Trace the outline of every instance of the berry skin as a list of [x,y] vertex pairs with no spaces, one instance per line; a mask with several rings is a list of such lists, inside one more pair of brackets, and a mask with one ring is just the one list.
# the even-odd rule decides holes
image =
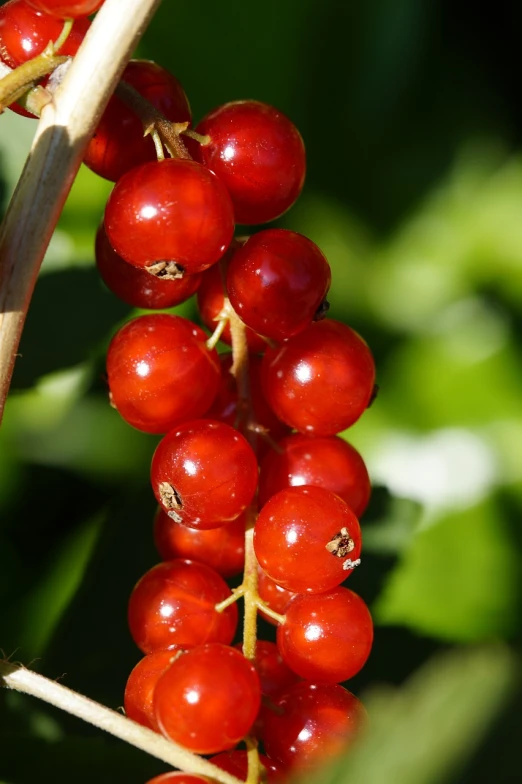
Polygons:
[[152,459],[151,478],[154,494],[162,507],[173,520],[196,528],[216,528],[237,518],[251,502],[257,485],[258,472],[256,458],[246,439],[229,425],[209,420],[195,420],[181,425],[170,431],[159,444]]
[[278,761],[288,770],[305,772],[346,750],[366,724],[367,714],[362,704],[355,696],[338,684],[320,684],[304,681],[296,684],[273,700],[273,710],[269,707],[262,708],[263,722],[263,741],[267,752],[273,759]]
[[278,417],[290,426],[303,433],[316,436],[330,436],[342,431],[355,423],[369,405],[373,394],[375,379],[375,368],[372,355],[365,341],[349,327],[339,322],[327,319],[311,325],[305,330],[276,349],[268,349],[263,359],[261,375],[265,396]]
[[154,543],[163,561],[167,561],[176,558],[188,558],[208,565],[224,578],[232,577],[242,572],[244,566],[245,514],[241,515],[235,520],[220,527],[209,530],[201,530],[189,527],[171,520],[162,509],[158,509],[154,521]]
[[211,568],[203,564],[188,560],[176,559],[153,567],[137,583],[129,599],[128,620],[131,634],[137,646],[145,653],[176,646],[190,648],[208,642],[230,643],[235,633],[238,617],[237,604],[231,605],[220,613],[215,611],[215,605],[229,597],[231,592],[224,580]]
[[369,502],[371,490],[370,480],[364,461],[356,449],[344,440],[336,436],[314,438],[300,434],[293,434],[279,441],[277,447],[268,453],[261,464],[259,484],[259,502],[262,507],[274,493],[291,486],[310,485],[322,487],[333,492],[344,500],[359,519]]
[[353,567],[352,563],[359,558],[361,547],[361,534],[358,520],[344,501],[329,491],[318,487],[302,486],[288,488],[279,492],[268,501],[261,511],[254,528],[254,547],[260,566],[274,582],[295,593],[320,593],[330,590],[344,581]]
[[198,327],[186,319],[166,314],[150,314],[132,320],[116,333],[110,344],[107,356],[107,373],[112,403],[124,419],[135,428],[150,433],[164,433],[181,422],[205,414],[218,390],[220,379],[219,359],[216,350],[207,350],[205,333]]
[[350,590],[340,587],[330,592],[314,595],[298,595],[291,600],[285,609],[285,622],[277,627],[277,644],[283,659],[291,669],[303,678],[314,681],[329,683],[342,682],[356,675],[365,663],[370,653],[373,639],[373,624],[368,608],[361,598]]
[[[246,781],[248,772],[248,763],[247,752],[244,750],[232,750],[234,751],[223,752],[210,758],[210,762],[231,774],[241,780]],[[281,769],[275,762],[264,755],[260,753],[259,758],[261,765],[266,769],[266,779],[261,779],[268,784],[277,784],[283,780],[283,775]]]
[[149,780],[146,784],[212,784],[211,780],[206,777],[199,776],[175,771],[177,772],[168,772],[160,775]]
[[[155,147],[151,139],[144,136],[142,123],[134,111],[123,102],[118,96],[114,95],[109,102],[84,155],[84,163],[98,175],[115,182],[132,168],[156,160]],[[191,112],[187,97],[180,82],[168,71],[152,61],[134,60],[129,62],[122,75],[122,80],[130,85],[170,121],[182,123],[191,121]]]
[[261,695],[259,679],[253,665],[237,650],[221,644],[210,644],[197,647],[180,656],[160,678],[155,689],[154,704],[157,721],[163,734],[172,740],[199,754],[210,754],[233,748],[249,731],[259,710]]
[[124,698],[124,706],[126,717],[152,730],[159,732],[153,708],[153,696],[155,687],[158,680],[182,649],[174,647],[168,650],[158,650],[148,654],[138,662],[129,675],[125,689]]
[[[287,604],[296,594],[282,587],[269,578],[267,574],[260,568],[258,570],[258,594],[262,601],[271,609],[281,615],[284,615]],[[260,615],[271,624],[276,625],[276,621],[259,609]]]
[[28,4],[41,12],[60,19],[85,17],[92,14],[99,10],[105,0],[78,0],[71,2],[64,2],[64,0],[27,0]]
[[226,189],[215,174],[194,161],[170,158],[159,162],[146,163],[130,170],[117,182],[107,202],[104,221],[109,241],[117,253],[128,262],[159,276],[171,279],[200,272],[214,264],[223,256],[233,237],[234,221],[232,204]]
[[[271,697],[276,697],[295,683],[301,680],[284,662],[280,655],[276,644],[272,642],[258,639],[256,643],[256,649],[254,665],[260,681],[261,689],[262,694]],[[242,643],[238,643],[235,647],[242,652]]]
[[306,168],[304,144],[298,130],[286,116],[273,107],[257,101],[247,100],[224,104],[206,116],[197,127],[197,132],[210,136],[210,144],[199,146],[195,153],[198,159],[218,175],[229,191],[234,205],[236,222],[244,224],[259,224],[273,220],[283,214],[297,199],[303,186]]
[[227,272],[226,285],[231,304],[245,324],[259,334],[276,341],[281,341],[292,337],[305,329],[313,320],[330,287],[331,271],[325,256],[313,242],[302,235],[285,229],[269,229],[253,235],[233,255]]
[[[40,12],[36,10],[23,0],[12,0],[0,8],[0,59],[12,68],[22,64],[42,53],[51,41],[56,41],[60,35],[63,27],[63,22]],[[89,19],[84,18],[75,21],[67,39],[57,53],[63,55],[75,55],[90,25]]]
[[177,281],[162,280],[151,275],[146,271],[133,266],[122,259],[112,248],[107,238],[104,225],[101,224],[96,235],[95,248],[95,257],[98,270],[106,286],[121,300],[135,307],[156,310],[170,308],[183,302],[195,293],[201,281],[201,275],[187,275]]

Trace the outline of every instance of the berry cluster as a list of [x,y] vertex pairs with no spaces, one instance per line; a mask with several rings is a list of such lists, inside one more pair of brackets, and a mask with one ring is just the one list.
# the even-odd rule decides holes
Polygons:
[[[151,485],[159,506],[154,523],[154,538],[162,560],[139,580],[130,597],[128,618],[131,635],[144,656],[131,673],[125,691],[126,716],[199,754],[211,755],[216,765],[244,780],[261,761],[269,781],[279,781],[291,771],[306,770],[345,747],[365,723],[364,707],[341,683],[353,677],[364,665],[373,643],[372,618],[362,598],[342,585],[361,560],[360,520],[370,497],[370,481],[361,455],[337,434],[355,423],[374,398],[375,370],[371,352],[362,338],[347,325],[325,318],[331,275],[326,257],[312,241],[294,231],[270,228],[235,238],[235,224],[260,225],[278,218],[297,200],[305,178],[305,151],[301,136],[289,119],[272,107],[254,100],[230,102],[209,113],[192,131],[190,106],[178,79],[153,62],[131,61],[88,147],[84,162],[96,173],[115,182],[96,240],[96,263],[106,285],[126,303],[149,310],[169,309],[196,293],[201,321],[214,332],[211,337],[187,319],[167,313],[152,313],[130,320],[113,338],[106,356],[110,403],[132,427],[161,436],[151,466]],[[12,68],[37,55],[60,34],[62,17],[75,19],[59,51],[73,56],[100,2],[11,1],[0,9],[0,58]],[[256,613],[277,624],[276,643],[256,638]],[[170,772],[152,781],[199,784],[203,777]],[[237,599],[244,597],[243,643],[233,646],[238,624]],[[232,591],[224,580],[244,572],[243,583]],[[232,352],[217,354],[217,340],[232,347]],[[266,754],[255,758],[258,741]]]

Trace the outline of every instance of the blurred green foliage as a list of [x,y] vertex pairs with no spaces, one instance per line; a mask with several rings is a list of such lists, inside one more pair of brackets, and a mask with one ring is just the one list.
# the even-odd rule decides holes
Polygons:
[[[349,582],[371,605],[376,623],[375,647],[367,666],[349,685],[366,703],[373,720],[369,736],[351,755],[316,780],[340,784],[426,784],[439,781],[484,784],[519,781],[520,697],[516,673],[521,611],[522,369],[520,339],[522,323],[522,121],[519,96],[519,42],[522,8],[505,0],[482,10],[468,0],[369,0],[358,3],[268,0],[261,6],[230,0],[224,4],[163,2],[138,51],[171,69],[184,82],[196,119],[223,101],[253,97],[275,104],[296,122],[307,144],[309,168],[304,196],[278,224],[305,233],[322,247],[332,265],[331,316],[351,324],[365,336],[376,354],[380,394],[370,411],[346,435],[366,458],[376,489],[363,523],[366,557]],[[134,583],[157,559],[151,540],[153,501],[148,484],[148,464],[157,439],[129,429],[108,405],[103,374],[103,353],[113,331],[134,313],[102,287],[93,268],[92,239],[111,185],[82,170],[73,188],[42,269],[22,341],[10,399],[0,433],[0,648],[51,676],[113,707],[120,706],[126,677],[139,656],[126,632],[126,601]],[[141,783],[163,766],[48,707],[14,694],[0,693],[0,780],[10,784],[69,780]],[[0,162],[3,194],[14,189],[35,125],[6,112],[0,119]],[[193,301],[177,311],[196,318]]]

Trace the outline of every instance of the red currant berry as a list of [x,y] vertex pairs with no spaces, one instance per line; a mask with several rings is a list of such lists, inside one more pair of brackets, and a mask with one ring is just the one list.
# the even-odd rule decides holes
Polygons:
[[367,714],[362,704],[355,696],[338,684],[320,684],[304,681],[294,685],[273,701],[273,709],[263,707],[262,712],[264,720],[263,739],[267,753],[273,758],[283,764],[286,769],[305,771],[318,765],[346,750],[366,724]]
[[[257,640],[254,664],[260,680],[262,694],[271,697],[275,697],[293,685],[301,680],[284,662],[275,643],[264,640]],[[239,643],[235,646],[242,651],[242,644]]]
[[261,510],[254,529],[254,547],[259,564],[272,580],[288,590],[298,593],[319,593],[332,589],[344,581],[359,558],[361,546],[361,534],[358,520],[344,501],[329,491],[319,487],[302,486],[287,488],[274,495]]
[[[84,156],[84,163],[98,175],[115,182],[132,168],[156,160],[155,147],[151,139],[144,136],[142,122],[134,111],[116,95],[110,99]],[[191,122],[191,112],[187,97],[179,81],[168,71],[152,61],[134,60],[129,63],[123,73],[122,80],[131,86],[169,120],[173,122]]]
[[292,670],[302,677],[314,681],[332,683],[344,681],[356,675],[366,662],[371,649],[373,638],[373,626],[371,616],[365,603],[356,593],[341,587],[330,592],[313,595],[298,595],[291,600],[285,609],[285,622],[277,627],[277,642],[279,650],[284,660]]
[[232,748],[249,732],[259,709],[261,694],[259,680],[254,667],[239,651],[224,645],[208,644],[193,649],[178,658],[162,676],[156,685],[154,703],[157,721],[164,735],[192,751],[202,754],[210,754]]
[[39,11],[59,19],[84,17],[92,14],[99,10],[105,0],[78,0],[71,2],[66,2],[63,0],[26,0],[30,5]]
[[170,431],[159,444],[154,454],[151,469],[151,478],[153,490],[159,503],[172,519],[196,528],[215,528],[237,518],[246,508],[252,499],[257,485],[258,472],[256,458],[246,439],[231,427],[225,424],[208,420],[195,420],[181,425]]
[[344,440],[336,436],[314,438],[299,434],[293,434],[279,441],[276,449],[270,451],[264,459],[260,469],[259,490],[259,502],[262,507],[274,493],[291,486],[310,485],[322,487],[329,490],[342,498],[350,507],[359,519],[368,504],[371,491],[370,481],[364,461],[356,449]]
[[153,708],[153,696],[155,687],[158,680],[182,649],[173,648],[168,650],[160,650],[150,653],[138,662],[130,674],[125,688],[124,699],[124,707],[126,716],[136,722],[155,731],[159,731]]
[[244,562],[245,514],[241,515],[235,520],[220,527],[209,530],[201,530],[185,526],[170,519],[162,509],[158,509],[154,523],[154,542],[162,560],[167,561],[176,558],[189,558],[208,565],[223,577],[228,578],[243,572]]
[[160,277],[171,279],[200,272],[218,261],[224,254],[232,239],[234,228],[233,208],[227,191],[215,174],[194,161],[170,158],[159,162],[148,163],[129,170],[116,184],[107,203],[105,213],[105,226],[110,243],[117,253],[130,263]]
[[246,224],[256,224],[268,222],[280,216],[295,202],[301,191],[304,181],[306,166],[304,145],[298,130],[286,116],[271,106],[257,101],[248,100],[228,103],[208,114],[197,126],[197,132],[210,136],[210,143],[200,146],[197,152],[198,159],[210,168],[222,179],[230,193],[234,204],[236,222]]
[[279,418],[298,431],[318,436],[334,435],[355,423],[369,405],[374,388],[375,370],[373,358],[367,345],[361,337],[348,326],[334,320],[325,320],[313,324],[278,348],[267,350],[263,360],[261,377],[266,398]]
[[233,255],[227,272],[226,285],[231,304],[244,323],[257,333],[277,341],[285,340],[303,331],[312,321],[325,297],[331,283],[331,272],[326,258],[316,245],[301,234],[283,229],[269,229],[253,235]]
[[146,784],[212,784],[211,780],[206,777],[179,772],[167,772],[149,780]]
[[[284,615],[287,604],[296,594],[282,587],[269,578],[267,574],[259,567],[258,574],[258,594],[262,601],[272,610],[280,615]],[[260,609],[260,614],[270,623],[275,625],[276,621]]]
[[173,307],[183,302],[195,293],[201,281],[201,275],[187,275],[177,281],[162,280],[151,275],[146,271],[133,266],[122,259],[112,248],[107,238],[104,225],[101,224],[96,235],[95,256],[98,270],[105,284],[119,299],[135,307],[147,309],[164,309]]
[[112,403],[127,422],[138,429],[150,433],[164,433],[182,421],[205,414],[218,390],[220,378],[219,362],[217,352],[206,347],[206,334],[198,327],[186,319],[168,314],[152,314],[139,317],[130,322],[117,332],[110,344],[107,357],[107,373]]
[[[12,68],[24,63],[42,53],[51,41],[56,41],[59,37],[63,27],[63,22],[34,9],[24,0],[12,0],[0,8],[0,59]],[[90,25],[89,19],[83,18],[74,22],[68,37],[57,53],[63,55],[74,56],[83,40]]]
[[192,561],[179,559],[157,565],[147,572],[137,583],[130,597],[128,613],[129,628],[136,645],[145,653],[176,646],[190,648],[208,642],[230,643],[235,633],[238,616],[237,607],[234,603],[221,612],[216,612],[215,605],[228,598],[232,594],[224,580],[211,567]]
[[[221,753],[210,758],[210,762],[241,780],[246,782],[248,773],[248,759],[246,750],[234,750]],[[279,766],[263,754],[259,754],[259,758],[260,762],[266,772],[266,777],[260,780],[269,784],[277,784],[282,781],[282,772]]]

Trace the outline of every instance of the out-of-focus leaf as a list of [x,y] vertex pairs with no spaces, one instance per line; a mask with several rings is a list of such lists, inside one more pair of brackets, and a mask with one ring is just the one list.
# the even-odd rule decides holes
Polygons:
[[312,784],[435,784],[448,781],[449,774],[458,771],[480,741],[485,731],[507,699],[515,680],[515,662],[511,654],[503,648],[456,651],[435,657],[414,674],[401,689],[375,689],[362,698],[370,716],[370,726],[366,737],[335,765],[306,780]]

